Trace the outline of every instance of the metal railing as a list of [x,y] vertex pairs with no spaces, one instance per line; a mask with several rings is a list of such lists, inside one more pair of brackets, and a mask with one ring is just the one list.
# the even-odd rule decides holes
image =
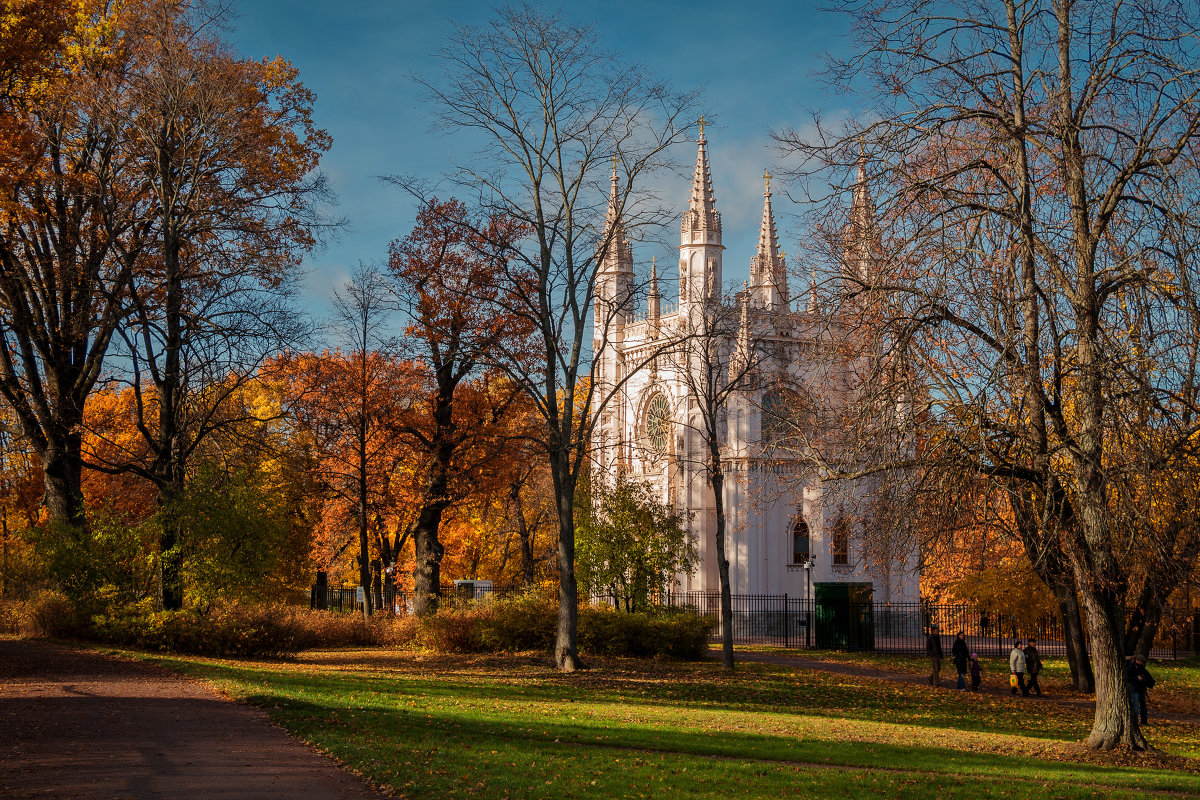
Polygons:
[[[358,598],[358,587],[312,585],[310,592],[310,608],[328,610],[346,613],[362,613],[362,604]],[[505,597],[523,594],[527,588],[522,586],[505,586],[477,585],[465,591],[463,586],[441,586],[439,603],[442,607],[453,608],[460,607],[470,602],[488,597]],[[413,592],[385,585],[372,602],[373,611],[401,616],[413,613]]]
[[[863,603],[844,600],[823,601],[785,595],[731,595],[733,640],[737,644],[760,644],[802,649],[835,649],[923,655],[931,628],[936,624],[946,657],[958,632],[962,631],[970,651],[982,656],[1007,657],[1015,639],[1037,638],[1039,653],[1052,657],[1067,655],[1060,618],[1048,615],[1033,620],[985,612],[968,605],[924,603]],[[1165,613],[1150,655],[1155,658],[1175,659],[1195,654],[1200,637],[1195,618],[1169,608]],[[692,610],[715,621],[714,640],[720,640],[720,595],[716,592],[671,592],[656,598],[658,607]],[[598,602],[611,603],[611,598],[599,597]]]
[[[787,595],[756,595],[736,594],[731,596],[733,641],[738,644],[758,644],[800,649],[835,649],[923,655],[932,625],[936,625],[947,658],[957,633],[961,630],[970,650],[982,656],[1007,657],[1016,638],[1036,637],[1042,656],[1066,656],[1061,619],[1048,615],[1032,620],[985,612],[968,605],[924,603],[864,603],[841,600],[820,601]],[[1170,608],[1165,612],[1150,656],[1157,658],[1173,659],[1196,654],[1200,640],[1200,628],[1194,615]],[[689,610],[715,620],[713,640],[721,640],[719,592],[669,592],[652,600],[655,607]],[[440,607],[456,608],[480,599],[521,595],[527,587],[476,585],[473,590],[452,586],[441,587]],[[357,598],[357,587],[311,587],[310,607],[361,613],[362,607]],[[413,608],[413,593],[385,585],[379,612],[397,615],[410,614]],[[591,603],[612,604],[611,597],[592,596]]]

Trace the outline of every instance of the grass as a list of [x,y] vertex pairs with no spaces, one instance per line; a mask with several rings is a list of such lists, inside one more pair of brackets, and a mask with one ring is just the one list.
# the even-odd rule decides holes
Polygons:
[[[1200,729],[1182,722],[1155,726],[1153,742],[1162,750],[1150,757],[1090,754],[1077,745],[1090,725],[1090,711],[1070,706],[932,689],[920,685],[765,664],[744,663],[731,675],[714,664],[594,658],[586,672],[561,676],[539,656],[423,657],[396,651],[375,649],[310,653],[286,664],[142,655],[210,683],[229,695],[266,709],[274,721],[400,796],[568,798],[649,797],[677,793],[699,798],[772,797],[796,793],[821,798],[1070,798],[1200,794]],[[1200,668],[1191,664],[1169,679],[1194,687],[1200,680]],[[920,659],[887,662],[903,670],[920,669]],[[855,656],[865,666],[873,657]]]

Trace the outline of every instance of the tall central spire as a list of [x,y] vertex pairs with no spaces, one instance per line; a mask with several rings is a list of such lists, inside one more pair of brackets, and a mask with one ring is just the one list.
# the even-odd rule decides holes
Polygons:
[[780,250],[771,200],[772,195],[770,184],[772,176],[769,172],[764,172],[764,202],[756,255],[751,259],[750,270],[751,279],[750,284],[755,301],[763,307],[774,307],[788,303],[788,295],[785,260]]
[[704,130],[705,120],[701,117],[696,162],[688,208],[683,212],[681,222],[679,295],[680,310],[688,312],[711,305],[720,295],[722,287],[722,246],[721,216],[716,207],[712,180],[709,168]]
[[701,128],[698,140],[698,149],[688,210],[683,221],[683,232],[714,232],[719,243],[721,231],[721,222],[720,213],[716,210],[713,184],[709,168],[704,130],[705,120],[701,117],[700,124]]

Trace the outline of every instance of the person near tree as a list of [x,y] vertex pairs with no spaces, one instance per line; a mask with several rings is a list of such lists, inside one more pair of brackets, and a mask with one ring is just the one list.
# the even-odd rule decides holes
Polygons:
[[1028,696],[1029,692],[1028,688],[1025,683],[1026,661],[1025,653],[1022,647],[1022,640],[1016,639],[1009,657],[1010,671],[1015,678],[1015,682],[1010,682],[1012,686],[1012,693],[1016,694],[1019,687],[1022,696]]
[[979,662],[977,653],[972,653],[970,657],[970,665],[971,687],[971,691],[978,691],[982,677],[982,668]]
[[1147,692],[1154,684],[1154,679],[1146,669],[1146,659],[1144,655],[1138,654],[1128,662],[1126,669],[1126,681],[1133,715],[1139,719],[1141,725],[1146,725],[1148,721]]
[[960,630],[957,634],[955,641],[952,647],[952,658],[955,664],[957,675],[957,690],[966,690],[966,676],[968,671],[970,654],[969,649],[965,641],[965,632]]
[[1026,663],[1027,687],[1029,691],[1033,692],[1040,697],[1042,693],[1038,681],[1038,676],[1042,670],[1042,664],[1039,653],[1036,647],[1036,638],[1030,637],[1024,650]]
[[926,653],[930,660],[931,664],[931,673],[929,677],[929,684],[935,686],[940,686],[940,670],[943,653],[939,633],[939,628],[937,624],[933,624],[930,628],[930,633],[927,639],[926,646]]

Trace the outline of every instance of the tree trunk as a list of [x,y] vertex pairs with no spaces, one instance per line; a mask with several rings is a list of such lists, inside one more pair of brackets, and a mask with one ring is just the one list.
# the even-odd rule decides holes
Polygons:
[[186,390],[182,360],[183,320],[183,295],[180,255],[181,243],[169,223],[164,233],[164,281],[165,285],[163,367],[159,384],[158,450],[154,467],[159,487],[158,499],[162,520],[160,534],[160,549],[162,584],[161,602],[164,610],[177,610],[183,607],[181,532],[177,506],[182,497],[185,484],[185,469],[182,443],[184,394]]
[[1087,746],[1094,749],[1110,750],[1123,746],[1139,750],[1146,749],[1147,743],[1138,726],[1130,705],[1125,675],[1125,664],[1121,647],[1120,607],[1110,593],[1089,589],[1081,592],[1087,617],[1095,666],[1095,715],[1092,729],[1086,741]]
[[723,500],[723,476],[717,440],[713,436],[708,436],[710,486],[713,492],[716,521],[715,540],[717,556],[721,600],[720,614],[722,634],[722,663],[724,668],[733,669],[735,665],[733,646],[733,618],[729,566],[726,551],[725,529],[726,525]]
[[86,508],[81,487],[82,461],[81,452],[81,436],[73,433],[68,435],[62,443],[45,448],[40,455],[43,474],[44,502],[51,520],[72,532],[77,541],[81,541],[86,525]]
[[517,531],[520,543],[523,582],[526,587],[532,586],[535,579],[535,566],[530,532],[526,521],[520,496],[521,481],[514,481],[510,489],[510,499],[517,526]]
[[419,513],[413,534],[415,551],[414,578],[414,613],[420,615],[433,614],[438,610],[440,599],[440,562],[444,554],[444,548],[438,539],[438,531],[442,514],[448,504],[443,495],[442,499],[425,504]]
[[[1078,530],[1064,540],[1088,627],[1094,670],[1095,696],[1095,717],[1085,745],[1093,749],[1111,750],[1122,746],[1140,751],[1148,746],[1131,709],[1126,682],[1123,645],[1124,617],[1122,600],[1125,590],[1121,574],[1111,555],[1102,545],[1106,538],[1105,499],[1103,493],[1077,491]],[[1091,471],[1086,464],[1077,467],[1077,490],[1092,484],[1085,480]]]
[[1058,606],[1062,623],[1068,663],[1071,672],[1073,687],[1077,690],[1090,693],[1095,691],[1095,680],[1083,627],[1083,623],[1074,584],[1068,581],[1059,581],[1052,586]]
[[572,672],[585,668],[577,652],[578,590],[575,569],[574,514],[574,495],[576,482],[572,479],[568,452],[560,450],[551,454],[551,461],[559,523],[558,559],[559,579],[559,613],[554,656],[556,668],[564,672]]

